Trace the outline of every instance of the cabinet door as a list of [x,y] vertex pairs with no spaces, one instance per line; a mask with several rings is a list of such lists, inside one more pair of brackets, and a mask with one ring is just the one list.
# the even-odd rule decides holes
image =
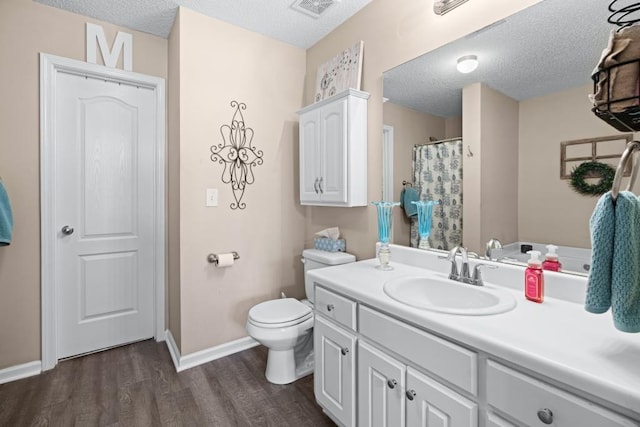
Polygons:
[[311,202],[320,200],[320,192],[318,187],[320,179],[320,151],[321,147],[320,140],[320,111],[310,111],[300,116],[300,138],[299,145],[300,167],[300,198],[301,202]]
[[391,427],[404,426],[405,422],[404,403],[405,365],[362,341],[358,341],[358,425],[362,427],[370,427],[377,426]]
[[417,426],[442,427],[476,427],[478,423],[477,419],[478,405],[434,380],[408,367],[407,371],[406,414],[408,427]]
[[347,203],[347,169],[348,165],[347,150],[347,109],[348,103],[347,98],[327,105],[321,109],[321,132],[322,150],[320,166],[321,170],[319,185],[323,202]]
[[314,350],[315,356],[314,389],[315,395],[319,404],[344,426],[350,427],[355,426],[355,365],[356,339],[354,335],[325,319],[321,315],[316,315],[314,329]]

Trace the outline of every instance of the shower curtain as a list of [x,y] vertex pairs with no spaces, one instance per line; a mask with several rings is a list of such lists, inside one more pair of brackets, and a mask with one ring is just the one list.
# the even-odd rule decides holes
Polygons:
[[[453,139],[433,142],[428,144],[414,146],[413,155],[413,186],[418,191],[421,200],[432,200],[440,202],[433,209],[432,229],[429,238],[429,246],[438,249],[449,250],[462,243],[462,139]],[[411,247],[418,247],[419,240],[417,216],[411,219]]]

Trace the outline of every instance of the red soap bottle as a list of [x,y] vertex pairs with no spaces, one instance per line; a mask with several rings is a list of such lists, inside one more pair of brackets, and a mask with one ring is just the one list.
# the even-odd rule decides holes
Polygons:
[[545,257],[545,260],[542,265],[543,270],[555,271],[560,272],[562,267],[561,263],[559,262],[558,257],[556,251],[558,248],[557,246],[550,244],[546,246],[548,251]]
[[538,251],[527,251],[531,256],[528,262],[528,266],[525,272],[525,297],[529,300],[538,303],[542,303],[544,298],[544,278],[542,268],[542,264],[539,257],[542,254]]

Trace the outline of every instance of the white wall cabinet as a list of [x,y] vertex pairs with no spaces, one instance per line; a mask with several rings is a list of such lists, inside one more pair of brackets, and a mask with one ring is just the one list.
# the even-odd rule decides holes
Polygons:
[[309,106],[299,111],[300,119],[299,135],[300,175],[300,201],[302,205],[333,206],[367,206],[367,105],[368,93],[350,89],[342,93],[320,102]]

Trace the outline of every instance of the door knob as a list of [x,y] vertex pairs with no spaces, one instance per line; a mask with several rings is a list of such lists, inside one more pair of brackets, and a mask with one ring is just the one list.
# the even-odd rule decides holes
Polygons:
[[69,235],[73,234],[74,230],[75,229],[67,225],[63,227],[62,226],[61,232],[65,235]]

